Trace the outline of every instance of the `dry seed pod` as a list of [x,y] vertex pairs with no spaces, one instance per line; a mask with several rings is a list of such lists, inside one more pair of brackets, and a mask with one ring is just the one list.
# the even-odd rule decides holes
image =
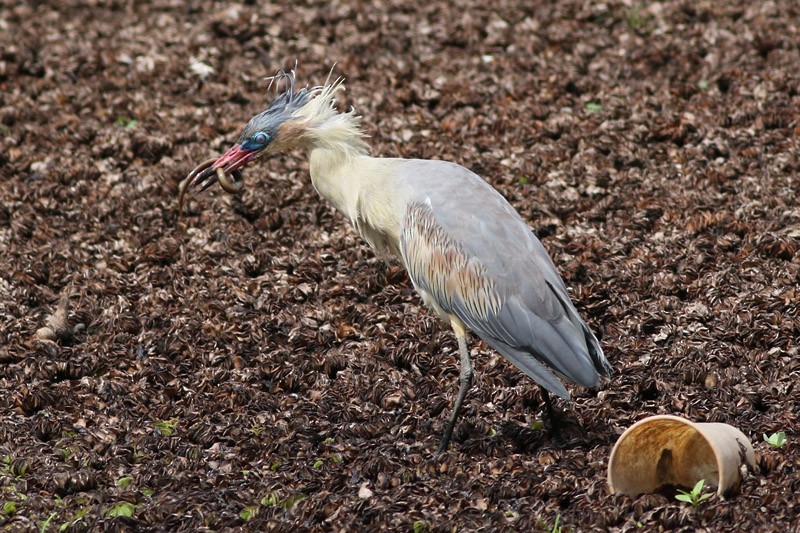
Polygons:
[[68,322],[69,306],[69,302],[72,292],[72,286],[65,289],[59,301],[59,303],[55,311],[52,315],[48,316],[45,322],[46,325],[38,329],[35,334],[36,340],[53,342],[59,339],[67,338],[71,333]]
[[97,481],[95,477],[90,471],[81,470],[74,472],[64,472],[53,475],[53,482],[56,494],[63,496],[70,494],[91,490],[97,486]]
[[69,305],[69,300],[72,292],[70,288],[65,291],[60,300],[57,308],[54,314],[49,317],[46,324],[52,329],[58,338],[62,338],[69,333],[68,317]]
[[35,334],[36,339],[42,341],[56,341],[57,337],[56,333],[49,327],[45,326],[38,329]]

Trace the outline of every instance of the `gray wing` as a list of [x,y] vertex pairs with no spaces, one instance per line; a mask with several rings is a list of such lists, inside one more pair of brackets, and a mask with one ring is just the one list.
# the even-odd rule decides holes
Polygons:
[[412,160],[402,165],[401,172],[411,191],[400,236],[400,253],[414,285],[446,313],[453,315],[535,381],[557,395],[568,399],[569,394],[561,382],[549,369],[582,386],[595,387],[601,377],[610,375],[611,369],[596,339],[579,315],[571,301],[563,282],[545,249],[511,205],[483,180],[463,167],[447,162]]

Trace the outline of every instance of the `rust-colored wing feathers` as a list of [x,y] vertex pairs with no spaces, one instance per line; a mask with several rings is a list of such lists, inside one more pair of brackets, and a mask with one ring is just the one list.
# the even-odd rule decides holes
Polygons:
[[[407,205],[400,238],[400,252],[415,287],[428,298],[432,298],[441,310],[454,316],[533,379],[552,392],[564,398],[570,397],[564,386],[548,368],[574,382],[587,387],[597,386],[600,376],[610,375],[610,368],[596,340],[579,316],[543,247],[528,229],[495,236],[478,222],[480,217],[465,218],[456,230],[447,213],[437,217],[436,206],[428,197],[425,201],[412,201]],[[509,216],[508,224],[525,224]],[[501,201],[491,195],[487,201]],[[519,239],[531,239],[520,244]],[[502,254],[517,254],[513,258]],[[475,223],[473,228],[463,226]]]
[[467,255],[461,248],[435,221],[430,206],[423,203],[412,202],[408,205],[400,244],[401,254],[412,279],[417,286],[422,287],[429,293],[436,298],[441,308],[449,312],[458,305],[464,307],[464,311],[471,316],[484,320],[498,312],[501,304],[493,281],[480,263]]

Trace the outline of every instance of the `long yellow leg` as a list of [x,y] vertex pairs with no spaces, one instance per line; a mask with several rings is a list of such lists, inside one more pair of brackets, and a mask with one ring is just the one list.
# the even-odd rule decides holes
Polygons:
[[458,395],[455,401],[453,412],[441,440],[437,455],[439,455],[447,450],[452,434],[464,400],[472,381],[473,371],[467,347],[465,327],[459,321],[453,320],[451,322],[458,342],[460,358],[460,386]]

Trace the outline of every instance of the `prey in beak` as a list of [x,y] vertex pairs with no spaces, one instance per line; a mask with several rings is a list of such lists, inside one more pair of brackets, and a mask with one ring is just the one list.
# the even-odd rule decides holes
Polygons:
[[255,146],[251,143],[236,142],[224,155],[217,159],[208,159],[193,169],[181,185],[178,202],[178,212],[180,217],[183,211],[183,204],[186,192],[189,187],[199,187],[199,192],[203,192],[218,182],[223,189],[230,194],[239,194],[244,190],[244,183],[241,168],[255,158],[264,146]]
[[191,172],[187,178],[190,187],[198,187],[201,193],[218,182],[225,191],[232,194],[240,193],[244,185],[240,168],[250,162],[255,157],[257,150],[244,150],[239,142],[230,148],[223,156],[216,160],[211,159],[202,163]]
[[[191,187],[200,187],[200,192],[204,191],[218,182],[225,191],[231,194],[239,194],[244,188],[244,184],[242,174],[239,168],[252,158],[241,157],[240,151],[230,155],[238,148],[237,144],[219,159],[208,159],[194,168],[180,186],[178,201],[178,219],[182,214],[186,191]],[[235,166],[229,163],[226,165],[225,161],[235,161]]]
[[295,144],[302,134],[302,128],[291,127],[291,123],[298,121],[301,110],[322,88],[318,88],[294,90],[294,73],[279,72],[273,79],[286,80],[288,85],[287,89],[276,97],[267,109],[253,117],[244,127],[237,142],[220,158],[206,160],[191,171],[180,187],[178,206],[178,216],[180,217],[186,192],[190,187],[199,188],[199,193],[206,190],[217,183],[229,194],[238,194],[245,190],[241,172],[242,167],[261,155],[280,152]]
[[183,211],[183,205],[186,192],[190,187],[198,188],[201,193],[217,183],[229,194],[239,194],[244,190],[244,183],[241,168],[258,156],[269,143],[270,137],[267,133],[258,130],[255,134],[234,144],[224,155],[217,159],[208,159],[193,169],[181,185],[178,202],[178,212],[180,217]]

